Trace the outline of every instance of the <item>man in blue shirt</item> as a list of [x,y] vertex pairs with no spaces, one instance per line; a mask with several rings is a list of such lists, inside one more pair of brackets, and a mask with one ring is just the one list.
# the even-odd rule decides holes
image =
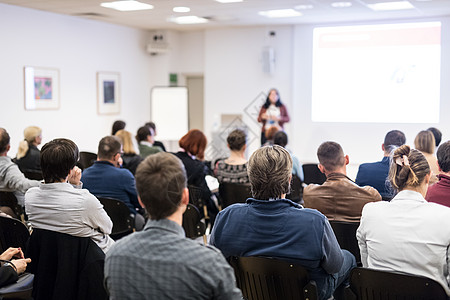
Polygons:
[[225,257],[236,256],[261,256],[272,257],[301,265],[307,269],[312,280],[316,282],[320,299],[327,299],[332,296],[336,288],[347,281],[351,269],[356,266],[355,258],[351,253],[345,250],[341,250],[331,227],[326,217],[316,210],[305,208],[289,200],[284,199],[290,188],[290,181],[292,177],[292,160],[290,155],[283,147],[275,145],[263,147],[255,151],[248,162],[248,173],[254,199],[250,197],[245,204],[234,204],[221,211],[218,215],[210,239],[210,243],[220,249]]
[[382,148],[384,155],[382,161],[371,163],[365,163],[360,165],[355,182],[360,186],[371,186],[378,190],[384,201],[385,200],[389,200],[393,198],[394,192],[390,185],[389,181],[387,180],[390,164],[390,155],[392,151],[406,142],[406,138],[404,133],[398,130],[392,130],[386,134]]
[[141,230],[145,222],[143,217],[137,212],[142,209],[138,201],[135,179],[129,170],[120,168],[119,162],[123,152],[120,140],[114,136],[106,136],[100,140],[98,148],[97,159],[92,166],[83,171],[82,177],[83,187],[87,189],[93,194],[98,197],[107,197],[116,199],[125,203],[129,209],[131,214],[135,216],[135,225],[137,230]]

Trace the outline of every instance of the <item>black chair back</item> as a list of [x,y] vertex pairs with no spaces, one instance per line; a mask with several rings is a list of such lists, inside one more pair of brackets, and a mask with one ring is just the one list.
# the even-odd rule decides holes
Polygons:
[[203,198],[203,193],[201,188],[192,185],[188,185],[189,195],[189,203],[195,206],[199,211],[202,217],[202,218],[209,219],[207,209],[206,202]]
[[301,180],[297,175],[293,175],[292,177],[291,186],[291,191],[290,193],[286,195],[286,199],[289,199],[297,203],[302,203],[303,189],[302,181]]
[[317,292],[317,288],[314,281],[310,281],[307,270],[301,266],[271,258],[257,257],[232,257],[228,259],[234,269],[238,286],[241,290],[245,299],[250,300],[270,299],[271,300],[301,300],[305,299],[313,300],[318,299]]
[[97,197],[101,203],[104,207],[104,209],[113,222],[113,227],[112,232],[110,236],[115,240],[119,239],[124,236],[128,235],[134,231],[134,220],[130,213],[129,208],[121,201],[116,199],[104,197]]
[[226,207],[235,203],[245,203],[246,199],[252,197],[250,184],[229,183],[223,182],[219,186],[219,197],[220,195],[222,209]]
[[183,219],[182,226],[184,229],[186,236],[186,237],[194,239],[205,235],[206,228],[205,223],[202,222],[201,214],[197,208],[191,204],[188,204],[186,210],[183,215]]
[[360,222],[348,222],[336,221],[330,220],[330,224],[339,243],[342,249],[345,249],[352,253],[355,257],[358,265],[361,265],[361,260],[360,251],[357,240],[356,236],[356,232],[359,226]]
[[80,160],[79,162],[81,166],[81,170],[82,168],[83,170],[93,165],[95,163],[93,162],[97,160],[97,154],[91,152],[81,151],[80,154]]
[[19,220],[12,218],[0,216],[0,254],[10,247],[21,247],[24,252],[26,251],[27,245],[28,240],[30,236],[30,234],[26,226]]
[[437,282],[428,278],[420,276],[403,274],[393,272],[383,271],[366,268],[356,268],[352,270],[350,277],[350,289],[346,289],[346,299],[371,300],[389,300],[393,299],[398,300],[448,300],[448,297],[443,287]]
[[27,270],[34,274],[33,295],[33,300],[47,300],[52,299],[77,300],[84,299],[88,300],[107,299],[107,294],[103,284],[104,274],[104,264],[105,254],[91,238],[87,237],[77,237],[66,234],[40,229],[34,229],[31,235],[27,251],[25,257],[31,258],[31,263],[28,264]]
[[23,218],[24,214],[23,208],[19,205],[16,197],[13,192],[10,192],[0,191],[0,206],[6,206],[12,209],[17,218]]
[[304,183],[307,184],[312,184],[310,183],[318,184],[322,184],[326,181],[326,177],[319,169],[317,164],[303,164],[302,166],[304,174]]

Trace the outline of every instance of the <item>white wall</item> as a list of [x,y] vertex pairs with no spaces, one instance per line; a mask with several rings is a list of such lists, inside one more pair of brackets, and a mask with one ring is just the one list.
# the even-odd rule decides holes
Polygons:
[[[134,133],[140,125],[148,121],[150,114],[150,89],[153,84],[160,83],[155,81],[154,69],[159,67],[145,51],[148,34],[144,31],[78,18],[0,4],[0,38],[2,45],[0,60],[0,80],[3,93],[0,102],[2,108],[0,112],[1,126],[6,128],[12,137],[10,156],[14,156],[19,142],[23,137],[23,129],[29,125],[37,125],[43,129],[43,143],[57,137],[67,137],[73,139],[81,149],[95,152],[100,138],[110,133],[112,123],[118,118],[127,121],[127,129]],[[60,109],[51,111],[24,111],[24,95],[23,66],[47,67],[60,69]],[[121,113],[117,115],[97,115],[97,103],[96,73],[100,71],[120,72]]]

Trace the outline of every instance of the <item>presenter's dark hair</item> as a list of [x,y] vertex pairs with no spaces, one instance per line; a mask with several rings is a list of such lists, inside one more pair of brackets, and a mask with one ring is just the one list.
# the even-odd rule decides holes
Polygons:
[[10,143],[10,137],[8,133],[4,128],[0,128],[0,153],[4,153],[7,149],[7,148]]
[[278,96],[278,99],[276,103],[275,104],[276,107],[278,107],[282,106],[282,102],[281,102],[279,93],[277,89],[273,88],[271,89],[270,89],[267,95],[266,100],[263,106],[267,109],[270,105],[271,103],[269,99],[269,96],[272,91],[275,91]]
[[405,144],[406,140],[406,136],[405,135],[402,131],[396,130],[392,130],[387,133],[384,140],[384,147],[386,152],[390,152],[394,150],[398,147]]
[[60,138],[62,139],[55,139],[45,144],[42,148],[40,154],[40,161],[42,173],[45,183],[52,183],[59,182],[67,177],[71,169],[75,166],[79,159],[79,150],[76,144],[72,140]]
[[98,147],[98,158],[101,159],[110,159],[114,157],[117,153],[120,153],[121,149],[122,146],[121,141],[117,136],[106,136],[100,140]]
[[450,141],[448,141],[439,146],[439,147],[437,151],[437,156],[438,164],[441,170],[446,173],[450,171]]
[[427,130],[432,132],[435,138],[435,143],[436,147],[438,147],[442,139],[442,134],[440,130],[434,127],[431,127],[427,129]]
[[177,209],[181,201],[184,188],[188,187],[186,173],[183,163],[175,155],[165,152],[161,152],[156,154],[148,156],[144,161],[139,164],[136,173],[136,185],[139,196],[150,216],[151,220],[158,220],[163,219],[173,214]]
[[118,120],[114,122],[112,127],[112,131],[111,135],[115,135],[119,130],[125,129],[126,124],[125,122],[121,120]]

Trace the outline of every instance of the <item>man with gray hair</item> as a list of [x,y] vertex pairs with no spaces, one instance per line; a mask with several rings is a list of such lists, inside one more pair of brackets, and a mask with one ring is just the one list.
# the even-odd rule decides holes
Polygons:
[[320,299],[327,299],[331,297],[338,286],[347,281],[350,271],[356,264],[354,256],[346,250],[341,250],[331,227],[326,217],[318,211],[305,208],[285,198],[290,188],[290,182],[292,175],[292,159],[288,152],[281,146],[276,145],[263,147],[255,151],[250,158],[248,165],[248,171],[252,192],[254,198],[249,198],[245,204],[234,204],[221,211],[218,215],[211,234],[210,243],[220,249],[225,257],[236,256],[263,256],[276,258],[301,265],[309,271],[310,278],[316,282]]

